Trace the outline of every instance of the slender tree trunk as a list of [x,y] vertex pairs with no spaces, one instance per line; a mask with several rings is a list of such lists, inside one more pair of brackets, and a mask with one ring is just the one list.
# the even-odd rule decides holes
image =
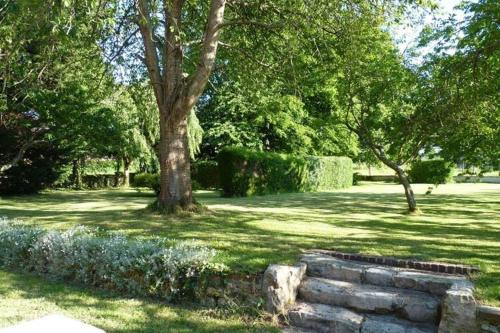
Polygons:
[[417,209],[417,205],[414,193],[412,189],[411,185],[405,172],[400,168],[397,169],[399,170],[395,170],[397,174],[401,184],[403,185],[405,193],[405,195],[408,205],[410,213],[411,212],[415,212]]
[[128,187],[130,186],[130,169],[131,159],[127,157],[124,157],[123,160],[124,173],[124,177],[123,186]]
[[406,198],[409,210],[409,212],[413,212],[417,211],[417,205],[414,193],[412,189],[411,185],[405,172],[398,164],[390,159],[389,158],[381,147],[377,147],[371,143],[370,147],[379,160],[387,166],[394,170],[398,176],[400,182],[404,188]]
[[188,138],[187,117],[183,115],[181,119],[169,118],[162,122],[159,151],[160,155],[160,176],[161,188],[158,200],[158,207],[163,210],[172,211],[179,207],[183,209],[189,209],[193,203],[190,168],[190,160],[188,142]]
[[72,163],[72,180],[75,187],[79,189],[82,187],[82,180],[81,169],[80,160],[78,159],[74,159]]

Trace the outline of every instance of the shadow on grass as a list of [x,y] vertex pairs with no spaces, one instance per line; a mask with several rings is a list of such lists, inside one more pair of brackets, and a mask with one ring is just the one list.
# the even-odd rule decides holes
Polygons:
[[[0,295],[2,299],[0,310],[17,311],[17,318],[8,318],[9,322],[0,314],[0,324],[4,326],[22,320],[30,320],[50,313],[61,312],[68,316],[78,319],[102,329],[109,333],[143,332],[147,333],[168,332],[278,332],[277,329],[260,323],[256,325],[242,321],[242,317],[224,314],[221,310],[213,310],[205,309],[191,305],[175,306],[152,300],[124,298],[115,293],[69,285],[57,282],[47,281],[39,277],[16,273],[8,273],[0,270]],[[32,310],[27,302],[36,305]],[[22,304],[27,304],[29,308],[20,308]]]
[[500,293],[496,287],[500,284],[500,225],[499,221],[500,187],[475,188],[471,193],[436,193],[429,196],[420,195],[416,198],[424,214],[417,216],[403,215],[406,203],[398,185],[376,185],[334,192],[289,194],[244,198],[221,198],[214,192],[197,193],[196,198],[211,209],[212,213],[180,217],[168,217],[151,214],[142,209],[154,198],[151,194],[120,190],[106,191],[52,192],[30,197],[6,198],[0,206],[0,214],[23,219],[29,222],[51,228],[65,228],[78,224],[113,230],[120,230],[134,236],[160,235],[168,238],[189,239],[198,239],[219,250],[219,259],[234,269],[248,271],[261,271],[270,263],[293,263],[302,250],[314,248],[324,248],[410,258],[476,264],[480,265],[485,272],[479,276],[480,296],[500,303]]

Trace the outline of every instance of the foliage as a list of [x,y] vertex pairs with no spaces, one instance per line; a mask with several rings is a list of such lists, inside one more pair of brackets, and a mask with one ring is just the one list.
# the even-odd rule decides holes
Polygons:
[[208,160],[200,160],[192,163],[191,166],[191,175],[193,182],[195,182],[200,189],[216,189],[220,188],[220,177],[217,162]]
[[143,173],[139,173],[135,175],[131,185],[135,187],[146,187],[151,189],[157,194],[159,194],[160,190],[160,179],[159,174]]
[[[0,194],[29,194],[37,192],[50,186],[58,179],[61,173],[63,164],[65,160],[64,152],[49,143],[39,144],[26,152],[24,157],[21,162],[11,168],[0,174]],[[3,140],[0,134],[0,151],[6,145],[8,146],[9,140]]]
[[167,240],[162,238],[154,238],[143,240],[130,240],[119,234],[107,235],[85,227],[75,227],[66,231],[47,231],[34,227],[29,227],[3,219],[0,223],[0,266],[14,268],[32,272],[60,280],[71,281],[104,288],[122,291],[135,295],[152,296],[170,299],[183,295],[192,295],[193,291],[188,289],[193,285],[192,281],[216,267],[212,262],[215,252],[208,248],[192,242],[179,242],[167,247]]
[[417,183],[427,183],[436,185],[449,183],[453,180],[454,170],[453,164],[449,162],[442,160],[419,160],[412,163],[411,168],[408,172],[408,174],[412,182]]
[[465,13],[463,21],[453,17],[439,21],[433,26],[428,26],[421,37],[421,46],[425,48],[433,47],[421,69],[428,78],[427,83],[429,100],[428,107],[435,121],[443,125],[433,143],[441,148],[439,155],[445,159],[485,168],[498,166],[500,153],[500,114],[498,110],[500,95],[500,49],[497,44],[500,37],[498,26],[500,15],[497,0],[480,0],[478,1],[466,1],[460,6]]
[[218,161],[221,185],[224,196],[245,196],[275,193],[313,191],[347,187],[352,186],[352,161],[345,157],[320,157],[308,156],[304,157],[266,152],[259,152],[237,147],[224,148],[219,154]]
[[351,159],[347,157],[331,157],[324,156],[322,157],[312,156],[307,157],[308,171],[308,182],[310,187],[315,191],[322,191],[350,187],[353,183],[353,164]]

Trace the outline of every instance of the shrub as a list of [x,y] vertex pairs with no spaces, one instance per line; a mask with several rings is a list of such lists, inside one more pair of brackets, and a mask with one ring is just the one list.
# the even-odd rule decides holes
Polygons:
[[453,179],[454,168],[452,163],[447,162],[443,160],[431,160],[423,161],[419,160],[412,164],[410,169],[408,173],[411,181],[415,183],[419,183],[440,184],[444,184],[452,181]]
[[200,189],[215,189],[220,188],[219,176],[218,165],[216,161],[208,161],[196,161],[191,164],[191,171],[192,181],[197,184]]
[[[0,194],[10,195],[13,194],[31,194],[47,188],[56,182],[61,172],[62,166],[65,163],[63,153],[60,149],[48,143],[41,143],[27,150],[22,160],[15,166],[0,174]],[[1,136],[0,135],[0,152],[4,147]]]
[[220,272],[221,266],[212,263],[215,251],[192,242],[181,242],[168,246],[167,240],[160,238],[154,238],[142,240],[131,240],[119,234],[110,235],[83,227],[77,227],[64,232],[56,231],[44,231],[38,228],[25,226],[2,219],[0,223],[0,265],[31,272],[57,279],[87,284],[98,287],[122,291],[135,295],[146,296],[154,296],[171,299],[183,296],[192,296],[196,292],[191,288],[207,274]]
[[352,185],[352,161],[345,157],[322,157],[308,156],[304,157],[266,152],[257,152],[242,148],[224,148],[219,154],[218,158],[220,177],[220,181],[224,196],[247,196],[257,194],[259,195],[273,193],[314,191],[348,187]]
[[139,173],[134,176],[131,186],[136,187],[146,187],[151,189],[158,195],[160,191],[160,179],[159,174],[143,173]]

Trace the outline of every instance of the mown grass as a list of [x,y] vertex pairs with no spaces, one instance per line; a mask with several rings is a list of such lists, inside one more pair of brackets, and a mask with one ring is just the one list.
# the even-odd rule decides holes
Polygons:
[[0,202],[0,216],[17,217],[27,222],[49,228],[67,228],[79,224],[113,230],[120,230],[132,236],[160,235],[180,239],[198,239],[219,250],[218,259],[235,270],[252,272],[261,271],[270,263],[294,263],[302,250],[314,248],[322,248],[419,259],[481,265],[482,272],[476,279],[478,296],[483,303],[500,306],[500,184],[453,184],[440,186],[430,195],[425,195],[427,185],[415,185],[419,206],[423,213],[419,215],[405,215],[406,204],[399,184],[361,184],[348,190],[319,193],[298,193],[246,198],[221,198],[214,192],[198,192],[195,197],[211,211],[203,214],[167,217],[150,213],[143,208],[154,199],[151,193],[131,190],[81,191],[68,192],[62,191],[46,192],[39,195],[3,198]]
[[9,326],[23,320],[32,320],[48,314],[59,313],[82,321],[100,328],[109,333],[134,333],[138,332],[151,333],[216,332],[242,333],[247,332],[280,332],[277,328],[267,325],[262,321],[245,320],[245,316],[213,310],[204,309],[193,306],[183,305],[182,307],[174,306],[151,300],[144,300],[125,298],[113,293],[81,287],[69,286],[61,283],[48,281],[41,278],[9,272],[0,271],[0,327]]

